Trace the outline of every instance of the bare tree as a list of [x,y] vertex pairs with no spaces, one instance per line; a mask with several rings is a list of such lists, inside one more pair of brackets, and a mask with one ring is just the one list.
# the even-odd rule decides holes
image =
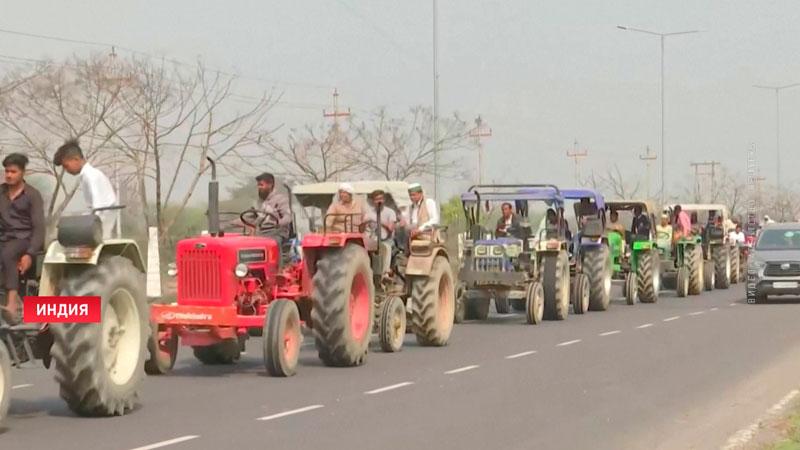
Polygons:
[[271,149],[271,163],[285,179],[297,182],[322,182],[352,175],[362,164],[358,159],[349,155],[352,150],[346,136],[336,132],[334,126],[329,128],[323,127],[316,128],[308,124],[300,131],[292,129],[286,144],[270,141],[268,144]]
[[[234,105],[242,105],[231,98],[235,79],[216,72],[208,71],[199,63],[194,72],[184,74],[179,65],[154,64],[144,61],[134,61],[135,73],[132,89],[124,91],[123,99],[126,115],[137,123],[137,127],[126,134],[116,134],[116,141],[135,169],[140,200],[145,205],[149,204],[147,190],[150,184],[154,189],[155,221],[162,241],[188,203],[201,177],[208,168],[207,157],[215,160],[220,167],[230,173],[244,171],[266,158],[266,150],[258,143],[268,139],[272,131],[266,128],[267,115],[274,103],[270,97],[265,96],[256,100],[241,112]],[[152,219],[146,215],[147,224],[152,223]]]
[[67,188],[63,181],[64,171],[55,167],[51,159],[56,147],[69,137],[79,139],[86,158],[92,164],[101,168],[105,167],[112,150],[110,139],[127,124],[119,119],[119,104],[117,100],[124,84],[109,75],[108,58],[94,58],[89,60],[74,59],[65,64],[41,66],[32,73],[18,74],[9,84],[15,88],[6,93],[4,104],[0,111],[0,122],[6,129],[5,145],[27,154],[31,161],[30,173],[48,176],[55,180],[51,192],[47,192],[46,218],[51,229],[63,212],[79,187],[78,182]]
[[639,193],[641,186],[640,180],[632,181],[627,179],[622,173],[618,165],[615,164],[607,170],[605,175],[597,175],[593,170],[590,175],[580,183],[586,187],[601,191],[605,191],[610,194],[608,198],[621,199],[632,199]]
[[[358,118],[351,119],[350,127],[352,151],[350,155],[363,171],[390,180],[405,180],[411,177],[429,175],[433,173],[434,145],[431,109],[419,106],[411,109],[408,118],[391,118],[385,108],[380,109],[366,122],[357,123]],[[439,118],[439,153],[441,157],[448,157],[455,150],[465,148],[468,143],[469,126],[454,113],[451,118]],[[440,166],[441,174],[452,176],[458,174],[459,161],[452,158]]]

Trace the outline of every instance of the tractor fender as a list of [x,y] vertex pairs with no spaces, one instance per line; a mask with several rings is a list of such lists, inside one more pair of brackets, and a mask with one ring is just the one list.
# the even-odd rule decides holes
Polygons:
[[408,259],[405,275],[416,275],[420,276],[429,274],[431,270],[435,257],[442,256],[449,261],[449,258],[444,248],[439,248],[433,250],[429,255],[410,255]]
[[131,261],[135,267],[143,273],[147,273],[140,249],[134,240],[126,239],[111,239],[104,242],[93,249],[89,249],[80,255],[76,255],[73,249],[65,248],[56,240],[51,243],[44,256],[40,282],[39,295],[44,296],[50,296],[57,295],[55,287],[59,285],[66,266],[97,265],[101,256],[121,256]]

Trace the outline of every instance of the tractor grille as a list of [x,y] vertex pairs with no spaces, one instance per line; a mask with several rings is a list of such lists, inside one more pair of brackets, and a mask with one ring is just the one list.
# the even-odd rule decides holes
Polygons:
[[764,276],[781,277],[796,277],[800,276],[800,263],[791,263],[789,268],[785,270],[781,268],[781,265],[786,263],[768,263],[764,271]]
[[480,258],[474,258],[473,263],[473,270],[477,272],[509,272],[514,271],[513,263],[511,258],[482,257]]
[[178,266],[178,290],[182,298],[201,299],[217,299],[221,297],[221,288],[220,279],[221,275],[220,262],[220,257],[214,251],[208,250],[192,250],[182,253]]

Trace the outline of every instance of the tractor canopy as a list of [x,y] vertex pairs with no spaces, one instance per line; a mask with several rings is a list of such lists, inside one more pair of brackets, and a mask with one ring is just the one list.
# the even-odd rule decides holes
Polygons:
[[482,225],[480,204],[485,204],[486,213],[490,213],[490,203],[509,203],[514,205],[516,213],[520,219],[520,225],[524,229],[523,236],[530,233],[529,214],[530,203],[542,203],[557,212],[564,207],[564,199],[556,186],[541,184],[531,184],[529,185],[480,185],[472,186],[469,191],[461,195],[461,199],[465,214],[470,230],[470,237],[477,238],[485,236],[484,230],[476,230]]
[[729,212],[727,206],[720,204],[679,204],[675,204],[667,205],[665,208],[671,215],[674,210],[675,206],[680,205],[682,210],[691,216],[693,213],[697,213],[698,219],[698,223],[702,224],[707,223],[712,212],[717,216],[719,216],[726,229],[731,227],[733,223],[730,223]]
[[[386,204],[402,210],[410,207],[411,201],[408,191],[409,183],[402,181],[394,181],[378,180],[376,181],[362,181],[348,182],[354,188],[354,197],[363,201],[375,190],[383,190],[386,195]],[[300,185],[293,188],[292,192],[301,206],[327,210],[338,194],[340,183],[336,182],[323,182],[312,184]]]

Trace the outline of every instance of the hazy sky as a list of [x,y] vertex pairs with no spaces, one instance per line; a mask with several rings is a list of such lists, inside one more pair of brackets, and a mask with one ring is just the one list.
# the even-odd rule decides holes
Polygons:
[[[666,32],[701,28],[705,33],[666,38],[666,138],[668,174],[683,183],[691,161],[715,160],[744,173],[747,144],[754,142],[762,174],[775,179],[775,93],[750,87],[754,84],[787,84],[800,81],[800,4],[796,1],[710,1],[440,0],[440,97],[442,114],[457,110],[471,121],[480,112],[494,131],[486,146],[486,177],[507,181],[572,183],[573,165],[565,154],[576,138],[589,157],[581,161],[584,175],[591,165],[601,170],[616,162],[632,176],[645,168],[638,156],[648,146],[660,152],[659,37],[618,30],[617,24]],[[432,104],[432,1],[328,0],[202,2],[183,0],[155,1],[8,1],[3,4],[0,28],[111,43],[189,62],[201,54],[208,65],[258,78],[280,80],[286,103],[274,113],[274,122],[293,127],[322,120],[322,107],[330,104],[333,86],[339,88],[341,103],[359,113],[384,104],[399,112],[414,104]],[[781,93],[783,180],[794,184],[800,138],[800,87]],[[103,49],[0,34],[0,54],[32,58],[57,57]],[[256,95],[271,84],[249,80],[236,90],[241,94]],[[464,187],[464,183],[449,182],[449,193]],[[660,182],[655,169],[653,187]]]

